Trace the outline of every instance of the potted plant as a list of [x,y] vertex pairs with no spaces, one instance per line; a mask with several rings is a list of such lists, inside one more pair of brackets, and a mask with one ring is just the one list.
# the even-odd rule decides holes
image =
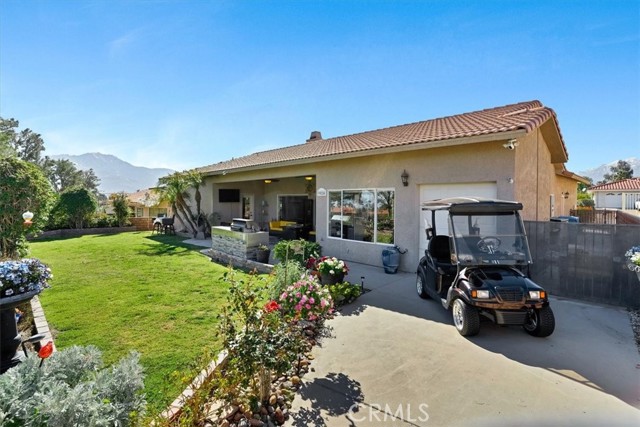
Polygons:
[[330,284],[340,283],[344,280],[344,276],[348,273],[348,267],[345,262],[334,257],[329,257],[325,256],[318,259],[316,263],[316,269],[319,273],[321,283],[325,285]]
[[259,262],[264,263],[268,263],[269,261],[270,251],[269,247],[263,244],[260,244],[257,249],[256,252],[256,260]]
[[627,266],[630,270],[636,272],[636,273],[640,281],[640,246],[634,246],[625,253],[625,257],[628,259]]
[[44,288],[49,287],[48,280],[52,278],[51,269],[36,259],[24,259],[20,260],[12,260],[0,261],[0,374],[20,361],[15,354],[21,340],[15,338],[18,336],[15,314],[15,308],[19,305],[28,301],[41,292]]

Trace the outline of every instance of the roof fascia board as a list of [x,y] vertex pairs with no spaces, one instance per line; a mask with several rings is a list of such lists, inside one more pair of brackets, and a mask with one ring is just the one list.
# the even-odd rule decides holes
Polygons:
[[463,145],[507,140],[524,136],[527,132],[523,128],[518,130],[467,137],[428,141],[384,148],[370,149],[324,156],[313,157],[265,164],[231,169],[224,171],[218,171],[204,172],[202,176],[227,176],[232,173],[237,172],[245,172],[265,169],[278,168],[288,166],[300,165],[361,157],[413,151]]

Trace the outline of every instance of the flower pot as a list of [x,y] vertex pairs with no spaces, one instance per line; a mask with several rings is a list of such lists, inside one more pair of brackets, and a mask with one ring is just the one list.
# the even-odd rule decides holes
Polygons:
[[40,289],[28,292],[14,295],[14,296],[0,298],[0,374],[5,372],[8,369],[16,365],[20,362],[20,358],[15,354],[20,344],[21,338],[18,333],[15,315],[15,308],[19,305],[30,300],[35,296],[40,293]]
[[258,249],[256,252],[256,258],[257,262],[263,263],[267,263],[269,262],[270,250],[262,250]]
[[320,275],[320,280],[321,284],[326,285],[330,285],[343,282],[344,280],[344,273],[342,272],[334,274],[333,274],[322,272]]

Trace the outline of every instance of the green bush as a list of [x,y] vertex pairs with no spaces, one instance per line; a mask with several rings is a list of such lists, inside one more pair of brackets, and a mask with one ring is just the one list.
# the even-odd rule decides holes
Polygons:
[[306,269],[300,265],[297,261],[291,260],[290,261],[281,263],[275,265],[272,271],[271,280],[269,287],[269,295],[271,299],[277,299],[285,289],[300,279],[306,271]]
[[331,296],[336,306],[347,304],[353,301],[360,296],[361,292],[360,286],[346,282],[341,283],[337,283],[332,285],[328,285]]
[[274,247],[274,258],[283,263],[291,260],[296,262],[305,269],[306,267],[306,261],[312,256],[316,258],[321,255],[321,245],[315,242],[310,242],[303,239],[297,240],[280,240]]
[[117,218],[112,215],[108,215],[105,213],[97,213],[92,219],[90,223],[90,227],[98,228],[117,227]]
[[138,354],[133,352],[114,366],[102,370],[101,354],[98,349],[92,346],[84,347],[75,346],[53,354],[41,367],[38,357],[29,357],[21,364],[9,370],[0,377],[0,425],[17,426],[44,426],[51,427],[76,426],[129,426],[145,408],[145,398],[141,393],[143,386],[143,376]]

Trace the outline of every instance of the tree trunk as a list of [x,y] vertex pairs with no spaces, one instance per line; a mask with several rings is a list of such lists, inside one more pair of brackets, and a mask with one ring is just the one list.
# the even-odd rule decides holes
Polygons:
[[260,367],[259,374],[259,401],[263,402],[269,399],[269,397],[271,390],[271,371],[263,367]]

